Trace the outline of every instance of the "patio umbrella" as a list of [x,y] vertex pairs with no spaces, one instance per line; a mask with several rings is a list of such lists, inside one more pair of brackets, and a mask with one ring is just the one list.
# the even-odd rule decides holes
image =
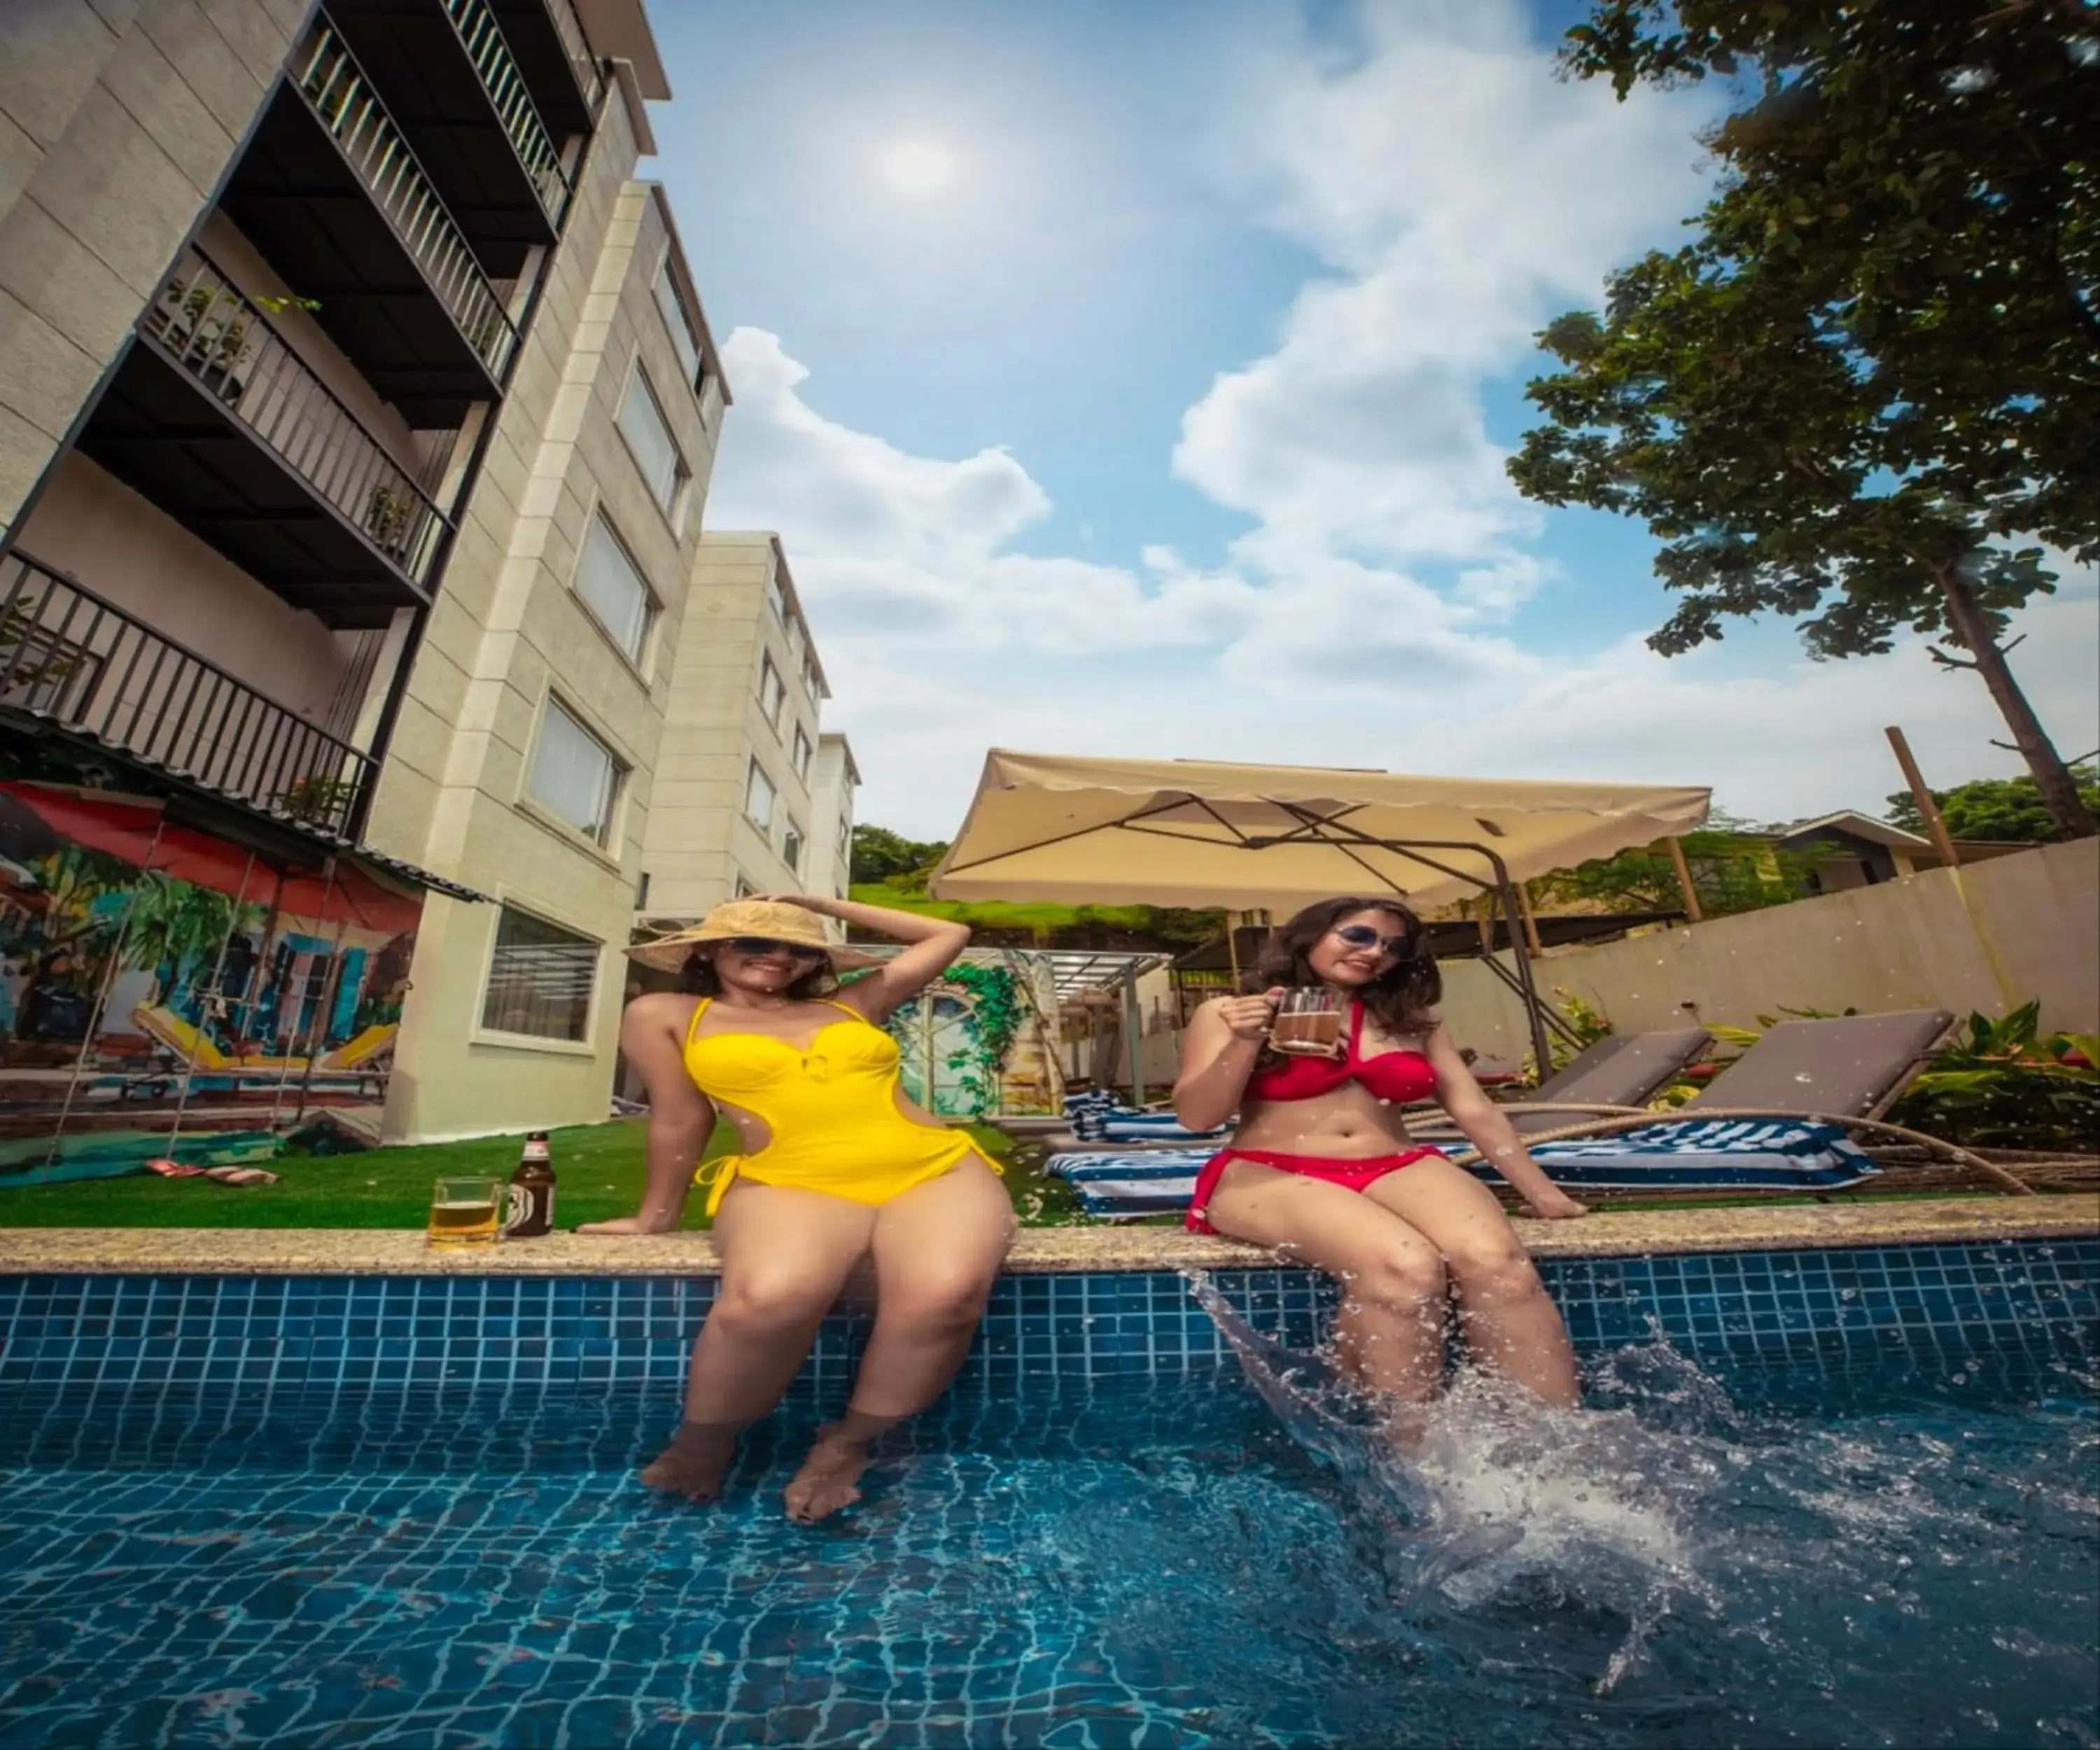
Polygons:
[[[1500,893],[1507,917],[1520,916],[1514,883],[1697,829],[1705,818],[1711,793],[1706,787],[1418,777],[1373,770],[1065,756],[991,750],[964,823],[929,882],[933,897],[951,901],[1026,900],[1290,910],[1341,893],[1390,893],[1424,910],[1488,890]],[[1545,1015],[1521,953],[1513,977],[1487,961],[1524,1000],[1540,1063],[1548,1062]]]

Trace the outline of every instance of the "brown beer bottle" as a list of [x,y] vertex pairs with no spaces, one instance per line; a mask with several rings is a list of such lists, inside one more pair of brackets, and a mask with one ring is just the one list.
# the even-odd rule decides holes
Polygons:
[[556,1183],[546,1132],[532,1132],[526,1136],[520,1163],[510,1178],[507,1203],[505,1236],[515,1238],[543,1236],[551,1232],[554,1220]]

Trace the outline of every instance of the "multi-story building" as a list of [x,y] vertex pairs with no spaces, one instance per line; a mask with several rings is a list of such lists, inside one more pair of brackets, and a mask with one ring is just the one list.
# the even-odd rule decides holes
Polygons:
[[638,922],[649,930],[696,919],[721,901],[750,893],[830,888],[835,813],[850,811],[850,789],[824,765],[826,744],[844,740],[823,734],[818,719],[829,690],[777,534],[708,531],[702,537],[686,602],[642,856],[645,884],[637,899]]
[[844,898],[849,896],[855,797],[862,778],[845,734],[827,731],[819,736],[812,786],[811,861],[805,880],[805,891]]
[[0,9],[0,1157],[55,1163],[181,1133],[189,1150],[326,1108],[412,1138],[602,1117],[654,765],[726,388],[661,190],[633,176],[652,143],[645,104],[670,96],[640,0],[29,0]]

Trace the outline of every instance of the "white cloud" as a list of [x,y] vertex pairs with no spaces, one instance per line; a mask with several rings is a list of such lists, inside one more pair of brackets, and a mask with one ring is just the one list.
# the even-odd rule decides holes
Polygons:
[[[864,815],[920,835],[954,829],[987,746],[1713,784],[1737,812],[1772,817],[1876,804],[1895,784],[1881,725],[1904,722],[1930,772],[1952,780],[2014,766],[1988,743],[2002,731],[1974,677],[1940,675],[1912,644],[1882,658],[1821,665],[1737,641],[1666,663],[1634,639],[1600,650],[1542,650],[1522,640],[1524,606],[1554,574],[1531,547],[1536,515],[1509,487],[1481,410],[1482,382],[1518,367],[1551,313],[1594,298],[1608,267],[1670,231],[1699,197],[1691,98],[1613,103],[1608,90],[1560,83],[1508,0],[1396,1],[1366,8],[1364,55],[1339,68],[1308,46],[1274,63],[1232,120],[1236,175],[1269,221],[1316,250],[1326,268],[1293,303],[1270,354],[1221,374],[1187,413],[1171,466],[1210,496],[1256,522],[1214,569],[1154,544],[1130,567],[1039,549],[1052,505],[1019,458],[998,447],[950,460],[919,456],[823,416],[805,396],[809,372],[770,332],[739,328],[724,348],[736,393],[707,514],[712,527],[769,527],[782,532],[838,697],[827,720],[852,734],[867,782]],[[2040,709],[2075,753],[2100,739],[2089,677],[2099,657],[2089,579],[2076,596],[2030,610],[2022,670]]]

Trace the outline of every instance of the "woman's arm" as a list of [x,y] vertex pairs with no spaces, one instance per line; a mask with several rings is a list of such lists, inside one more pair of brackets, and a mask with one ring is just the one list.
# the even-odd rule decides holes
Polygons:
[[673,1231],[677,1228],[698,1158],[712,1135],[717,1117],[712,1104],[693,1082],[683,1063],[682,1032],[691,1015],[691,1000],[673,993],[641,996],[629,1005],[622,1018],[620,1049],[643,1079],[651,1100],[646,1136],[647,1176],[640,1210],[636,1216],[583,1225],[579,1232],[612,1234],[646,1234]]
[[1223,1123],[1237,1111],[1247,1081],[1261,1052],[1282,990],[1260,995],[1217,998],[1203,1003],[1192,1017],[1185,1036],[1180,1070],[1173,1090],[1174,1109],[1183,1125],[1192,1131],[1207,1131]]
[[819,896],[784,893],[761,896],[771,901],[791,904],[892,938],[908,946],[862,979],[858,979],[841,993],[841,999],[878,1023],[932,982],[956,959],[970,941],[971,932],[967,925],[911,913]]
[[1431,1029],[1426,1054],[1438,1076],[1437,1096],[1453,1121],[1488,1162],[1518,1192],[1533,1214],[1544,1219],[1569,1219],[1586,1214],[1586,1208],[1554,1186],[1528,1153],[1509,1118],[1480,1088],[1440,1022]]

